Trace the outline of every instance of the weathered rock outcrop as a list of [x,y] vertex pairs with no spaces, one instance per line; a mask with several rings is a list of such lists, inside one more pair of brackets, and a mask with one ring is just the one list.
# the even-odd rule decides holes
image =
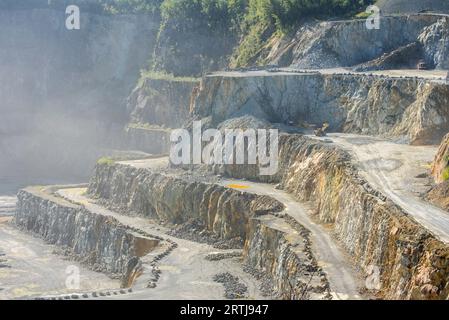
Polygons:
[[160,79],[148,77],[144,77],[140,84],[134,89],[127,102],[127,108],[130,115],[130,122],[135,123],[156,125],[163,126],[170,128],[180,128],[185,122],[189,115],[190,99],[194,87],[200,83],[194,79],[174,78]]
[[443,139],[438,150],[438,151],[432,164],[431,173],[435,180],[435,182],[440,183],[448,179],[449,177],[449,172],[448,170],[446,179],[443,176],[444,170],[448,168],[449,164],[449,133]]
[[[93,269],[122,277],[122,283],[129,284],[130,280],[125,277],[132,277],[136,270],[130,270],[130,263],[137,261],[158,246],[160,240],[138,233],[123,225],[113,218],[92,213],[81,207],[42,191],[37,187],[23,190],[19,192],[18,197],[17,209],[15,217],[15,224],[22,229],[40,236],[47,242],[66,249],[68,254],[73,258],[81,261]],[[139,263],[133,263],[133,267],[138,267]]]
[[114,164],[98,164],[89,186],[89,194],[93,197],[106,201],[108,205],[122,212],[133,213],[165,222],[178,224],[185,223],[191,220],[197,220],[203,225],[204,229],[212,232],[222,239],[229,239],[238,238],[243,241],[246,237],[249,219],[263,214],[279,212],[283,209],[283,205],[270,197],[256,195],[242,192],[217,185],[198,181],[193,177],[181,178],[174,175],[157,172],[146,168],[137,168],[132,166],[116,163]]
[[[367,29],[365,20],[326,22],[306,25],[299,29],[295,36],[285,36],[281,38],[273,38],[266,46],[271,49],[264,59],[271,64],[303,69],[312,69],[346,67],[352,67],[360,64],[369,66],[369,70],[381,70],[386,68],[395,69],[417,67],[414,63],[420,59],[425,59],[429,66],[439,69],[447,69],[449,64],[449,44],[447,26],[449,17],[427,14],[395,16],[383,16],[380,20],[380,28],[371,30]],[[417,42],[419,50],[407,46]]]
[[294,37],[281,39],[273,43],[273,48],[266,58],[272,64],[278,64],[300,68],[313,69],[343,67],[351,67],[377,58],[386,52],[390,52],[413,42],[417,41],[424,28],[436,23],[441,17],[429,15],[410,15],[406,16],[382,17],[380,23],[380,29],[367,29],[365,20],[338,21],[324,22],[304,26],[300,28]]
[[413,144],[432,144],[439,143],[443,135],[449,131],[449,85],[411,78],[387,78],[379,76],[353,75],[329,75],[314,73],[268,73],[248,72],[243,74],[227,73],[205,77],[192,106],[194,114],[200,117],[211,117],[212,125],[216,126],[224,120],[245,115],[251,115],[270,122],[293,123],[299,125],[305,122],[320,125],[327,121],[330,125],[330,130],[371,135],[378,135],[396,139]]
[[291,225],[285,220],[278,217],[269,215],[250,220],[249,232],[245,246],[245,259],[247,264],[272,276],[274,289],[282,299],[298,300],[311,299],[325,299],[329,298],[329,285],[327,281],[326,276],[318,266],[310,249],[311,244],[308,239],[308,231],[300,226]]
[[440,69],[449,69],[449,17],[440,19],[437,23],[432,25],[425,28],[422,33],[419,37],[419,40],[422,44],[424,48],[425,56],[430,65]]
[[[389,299],[447,299],[449,295],[449,245],[440,241],[390,200],[375,190],[357,173],[357,169],[352,165],[350,155],[339,148],[296,135],[283,135],[280,140],[280,172],[272,180],[279,182],[281,187],[293,195],[299,200],[310,203],[315,210],[314,216],[319,222],[326,224],[351,256],[362,271],[368,272],[379,268],[379,296]],[[243,168],[227,172],[238,178]]]
[[431,167],[431,174],[436,184],[428,191],[425,197],[428,201],[446,210],[449,210],[449,134],[443,138],[441,143]]
[[329,287],[326,277],[317,264],[308,241],[308,231],[297,223],[291,223],[279,213],[285,208],[282,204],[272,198],[240,191],[205,182],[191,175],[177,176],[170,171],[163,173],[146,168],[137,168],[127,164],[99,165],[90,183],[89,192],[91,196],[97,198],[103,203],[128,214],[132,213],[166,222],[180,224],[195,221],[201,225],[203,229],[200,233],[209,232],[223,240],[236,240],[244,245],[244,253],[245,261],[248,266],[272,277],[275,294],[284,299],[320,299],[329,298]]
[[431,203],[445,210],[449,211],[449,181],[445,181],[435,185],[429,190],[425,196],[425,199]]

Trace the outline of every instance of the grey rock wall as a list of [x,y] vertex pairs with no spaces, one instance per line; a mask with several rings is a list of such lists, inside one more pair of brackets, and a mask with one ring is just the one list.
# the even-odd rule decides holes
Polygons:
[[227,119],[250,115],[271,122],[291,123],[300,126],[305,122],[318,125],[328,121],[331,130],[370,135],[378,135],[395,139],[412,144],[437,144],[449,128],[449,89],[448,85],[411,78],[388,78],[376,76],[354,75],[324,75],[316,73],[302,74],[277,74],[261,76],[252,76],[250,72],[242,76],[211,76],[204,78],[192,108],[194,114],[201,118],[211,117],[211,124],[217,126]]
[[46,242],[67,250],[66,254],[73,258],[82,262],[92,269],[121,277],[123,283],[129,283],[128,279],[122,279],[129,274],[128,265],[129,261],[137,259],[147,254],[157,247],[159,240],[143,236],[121,224],[113,218],[92,213],[79,206],[39,191],[39,188],[30,188],[19,192],[16,212],[14,223],[20,228],[43,238]]

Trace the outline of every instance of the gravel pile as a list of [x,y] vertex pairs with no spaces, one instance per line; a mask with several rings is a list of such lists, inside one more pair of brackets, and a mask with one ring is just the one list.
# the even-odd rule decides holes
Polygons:
[[177,226],[169,231],[167,234],[178,238],[196,242],[199,243],[204,243],[213,246],[214,248],[226,250],[231,249],[243,249],[243,240],[239,238],[232,239],[226,240],[221,239],[215,234],[204,229],[204,225],[198,220],[193,220]]
[[266,297],[275,298],[278,296],[275,290],[273,285],[274,281],[272,276],[264,272],[258,270],[247,264],[246,263],[243,267],[243,271],[251,275],[252,276],[257,280],[261,282],[260,284],[259,291],[260,289],[262,295]]
[[240,257],[242,256],[242,252],[238,251],[233,251],[235,252],[219,253],[214,253],[208,254],[205,258],[205,260],[212,261],[217,261],[234,258],[236,257]]
[[226,272],[227,273],[221,273],[214,276],[213,280],[218,283],[220,283],[224,286],[225,292],[225,299],[241,299],[246,297],[248,289],[245,285],[239,282],[239,278],[231,274]]

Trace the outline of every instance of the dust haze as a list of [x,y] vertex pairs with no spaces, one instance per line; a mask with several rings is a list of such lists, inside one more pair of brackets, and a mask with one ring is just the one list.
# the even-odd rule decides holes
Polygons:
[[98,157],[121,144],[120,134],[126,119],[125,109],[126,97],[137,79],[140,68],[144,66],[151,48],[151,40],[145,44],[135,44],[137,33],[144,35],[152,29],[151,23],[141,24],[138,17],[128,16],[113,17],[87,13],[81,15],[82,28],[78,30],[66,30],[65,25],[66,16],[64,10],[44,9],[34,9],[31,13],[27,10],[0,10],[0,139],[0,188],[2,193],[15,193],[17,189],[32,184],[38,184],[86,181]]

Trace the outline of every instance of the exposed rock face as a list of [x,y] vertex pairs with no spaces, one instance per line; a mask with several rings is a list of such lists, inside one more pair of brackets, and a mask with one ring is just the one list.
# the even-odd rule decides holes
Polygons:
[[131,123],[137,123],[164,126],[171,128],[180,128],[189,116],[190,98],[194,87],[198,85],[200,81],[190,80],[184,80],[175,78],[166,80],[145,78],[133,91],[129,97],[127,103],[127,108],[130,113],[130,119]]
[[440,139],[449,129],[449,89],[447,85],[409,78],[405,79],[396,78],[390,79],[376,76],[352,75],[325,75],[316,73],[296,74],[283,73],[261,76],[249,72],[243,76],[220,75],[205,77],[192,107],[194,114],[200,117],[211,117],[211,123],[216,126],[224,120],[245,115],[251,115],[270,122],[275,122],[300,124],[306,122],[320,125],[326,122],[330,124],[330,130],[381,136],[397,139],[414,144],[432,144],[439,143]]
[[416,42],[403,46],[391,52],[385,53],[380,57],[371,61],[362,64],[355,67],[354,70],[359,72],[363,72],[377,70],[383,70],[406,69],[414,69],[417,65],[420,60],[424,55],[423,49],[420,43]]
[[426,60],[430,63],[430,65],[440,69],[449,69],[449,18],[442,18],[436,23],[428,27],[427,26],[419,37],[419,41],[423,44],[426,56]]
[[148,169],[139,169],[128,165],[116,164],[114,165],[98,165],[89,187],[89,193],[111,207],[127,213],[133,213],[167,222],[179,224],[194,220],[202,224],[203,230],[211,232],[221,239],[238,239],[245,244],[244,251],[245,262],[251,267],[272,277],[276,294],[285,299],[293,299],[328,298],[329,286],[325,275],[318,266],[310,249],[307,230],[298,224],[292,226],[279,214],[285,206],[270,197],[242,192],[217,185],[196,181],[186,177],[182,178],[166,173],[158,173]]
[[91,213],[79,206],[39,191],[36,187],[19,191],[15,223],[18,227],[42,237],[47,242],[65,248],[72,257],[85,263],[90,267],[96,270],[123,277],[121,282],[129,284],[129,279],[123,278],[134,274],[129,269],[129,262],[144,256],[154,249],[158,245],[159,240],[141,235],[121,224],[113,218]]
[[444,209],[449,211],[449,145],[449,133],[443,139],[431,167],[431,174],[436,184],[428,191],[425,197],[428,201]]
[[[448,18],[423,14],[406,16],[382,17],[380,21],[380,29],[368,30],[365,25],[365,20],[357,20],[342,22],[325,22],[303,26],[293,37],[286,36],[279,39],[275,39],[268,45],[272,48],[265,58],[269,63],[303,69],[313,69],[357,66],[360,64],[365,67],[360,70],[373,70],[409,68],[416,68],[415,62],[421,59],[425,59],[429,66],[439,69],[447,69],[449,60],[448,29]],[[417,43],[417,47],[410,44]]]
[[131,212],[165,222],[180,224],[193,220],[199,220],[203,225],[205,229],[212,232],[223,239],[239,238],[245,240],[249,219],[259,215],[282,210],[283,205],[271,198],[241,192],[216,185],[155,172],[149,169],[139,169],[132,166],[117,164],[97,164],[95,173],[91,180],[89,188],[89,194],[94,197],[106,200],[108,204],[114,208],[124,212]]
[[315,299],[324,299],[328,298],[329,285],[325,275],[317,265],[310,250],[310,243],[308,242],[307,229],[296,230],[283,219],[269,215],[250,220],[249,234],[245,246],[245,259],[248,264],[273,276],[273,281],[274,289],[282,299],[296,300]]
[[[441,242],[406,214],[396,205],[371,187],[365,180],[360,177],[351,163],[349,154],[335,147],[295,135],[283,135],[280,140],[280,171],[277,178],[281,187],[302,201],[310,202],[315,209],[315,218],[322,223],[328,225],[337,238],[361,269],[367,271],[377,267],[380,273],[379,281],[380,295],[388,299],[447,299],[449,295],[449,246]],[[238,177],[241,171],[233,171],[233,176]]]
[[426,195],[426,200],[439,207],[445,210],[449,211],[449,181],[445,181],[445,182],[440,183],[432,187]]
[[357,20],[342,22],[324,22],[305,26],[299,29],[295,36],[290,39],[283,39],[278,43],[274,43],[273,48],[266,59],[273,64],[278,64],[300,68],[323,68],[346,67],[354,66],[377,58],[386,52],[392,51],[416,41],[424,28],[437,22],[441,17],[425,15],[413,15],[397,17],[381,17],[380,29],[367,30],[364,20]]
[[170,137],[171,129],[181,128],[189,117],[192,92],[200,82],[192,78],[177,78],[167,76],[167,79],[160,79],[148,77],[143,78],[128,98],[127,105],[130,121],[124,133],[124,148],[134,150],[142,150],[149,153],[156,154],[168,154],[170,147]]
[[444,181],[443,176],[443,172],[449,165],[449,134],[447,134],[443,139],[441,143],[438,151],[432,164],[431,173],[435,180],[435,182],[440,183]]

